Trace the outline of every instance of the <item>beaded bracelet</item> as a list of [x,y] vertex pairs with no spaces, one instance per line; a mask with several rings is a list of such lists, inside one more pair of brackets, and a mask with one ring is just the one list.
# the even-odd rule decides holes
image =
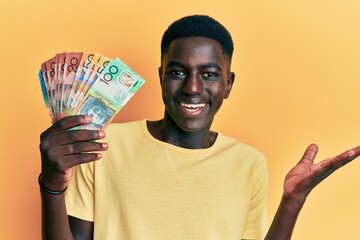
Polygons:
[[64,193],[67,189],[67,186],[64,190],[58,191],[53,191],[49,189],[44,186],[40,179],[41,177],[41,173],[40,173],[38,178],[38,182],[41,190],[49,194],[55,195],[59,195]]

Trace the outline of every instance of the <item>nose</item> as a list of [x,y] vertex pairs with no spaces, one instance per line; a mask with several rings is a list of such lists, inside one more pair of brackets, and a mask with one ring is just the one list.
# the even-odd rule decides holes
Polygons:
[[194,74],[190,74],[185,80],[184,82],[182,92],[191,95],[199,95],[202,93],[203,89],[203,83],[202,79]]

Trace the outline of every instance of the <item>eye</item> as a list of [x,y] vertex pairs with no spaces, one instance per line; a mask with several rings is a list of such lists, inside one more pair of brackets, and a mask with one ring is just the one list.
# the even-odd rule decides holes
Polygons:
[[201,75],[203,79],[213,79],[219,77],[219,74],[215,72],[205,72]]
[[174,71],[170,71],[169,73],[174,76],[185,76],[186,74],[182,71],[176,70]]
[[187,76],[186,72],[185,72],[181,70],[169,70],[167,73],[168,77],[171,78],[178,79],[182,79],[186,77]]

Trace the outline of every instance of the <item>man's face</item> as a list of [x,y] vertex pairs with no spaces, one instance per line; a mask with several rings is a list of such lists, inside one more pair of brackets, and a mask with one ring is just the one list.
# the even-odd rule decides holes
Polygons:
[[173,40],[170,45],[168,51],[163,57],[161,66],[159,72],[161,82],[163,99],[165,106],[165,110],[174,122],[183,130],[189,132],[195,132],[207,127],[209,129],[215,115],[221,106],[224,99],[228,98],[234,79],[234,75],[230,70],[230,61],[223,53],[221,46],[218,42],[212,39],[201,37],[188,37]]

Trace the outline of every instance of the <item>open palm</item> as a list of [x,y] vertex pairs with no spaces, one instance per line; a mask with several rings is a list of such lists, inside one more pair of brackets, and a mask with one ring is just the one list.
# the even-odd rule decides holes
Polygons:
[[338,169],[351,161],[360,155],[360,146],[346,151],[336,156],[322,161],[318,163],[313,163],[317,153],[318,149],[317,145],[311,144],[306,150],[303,156],[299,162],[295,165],[285,177],[284,188],[284,194],[289,197],[293,199],[301,201],[305,200],[307,196],[315,186],[331,174]]

